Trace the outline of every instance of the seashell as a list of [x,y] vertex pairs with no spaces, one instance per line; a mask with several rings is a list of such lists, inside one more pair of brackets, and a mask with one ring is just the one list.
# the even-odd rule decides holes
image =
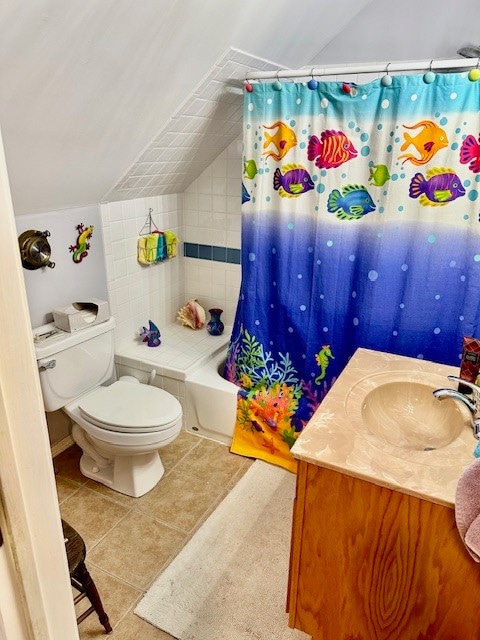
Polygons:
[[181,322],[183,326],[188,326],[194,329],[200,329],[204,327],[206,318],[206,314],[204,309],[195,299],[191,299],[180,309],[177,316],[177,320]]

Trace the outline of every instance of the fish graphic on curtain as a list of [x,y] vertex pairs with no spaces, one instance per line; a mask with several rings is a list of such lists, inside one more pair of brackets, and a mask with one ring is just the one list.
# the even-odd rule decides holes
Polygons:
[[480,148],[480,82],[470,82],[466,73],[437,74],[433,83],[426,83],[420,74],[395,76],[388,87],[379,81],[356,85],[353,92],[342,82],[320,82],[312,89],[303,83],[260,83],[244,95],[244,175],[242,206],[242,285],[225,369],[226,377],[239,386],[233,451],[296,470],[292,446],[358,346],[455,365],[459,363],[464,335],[480,337],[480,225],[479,220]]

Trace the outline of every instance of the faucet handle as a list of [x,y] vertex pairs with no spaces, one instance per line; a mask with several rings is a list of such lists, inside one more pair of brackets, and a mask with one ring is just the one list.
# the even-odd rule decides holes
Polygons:
[[480,399],[480,386],[476,385],[476,384],[469,381],[464,380],[456,376],[450,375],[446,377],[451,381],[453,381],[463,385],[467,387],[473,391],[474,392],[475,400]]

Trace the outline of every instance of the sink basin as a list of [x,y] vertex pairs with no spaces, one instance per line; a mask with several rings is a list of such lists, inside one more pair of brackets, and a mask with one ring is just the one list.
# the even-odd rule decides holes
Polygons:
[[457,401],[451,399],[439,400],[431,394],[437,387],[432,383],[413,380],[397,380],[380,384],[366,394],[362,408],[362,416],[370,433],[390,445],[408,450],[425,451],[435,450],[447,446],[459,437],[465,427],[465,415]]
[[458,479],[466,468],[475,460],[474,452],[477,442],[474,438],[469,410],[458,401],[450,398],[439,400],[431,394],[436,389],[456,386],[448,380],[448,375],[458,375],[458,368],[424,360],[360,348],[355,353],[321,403],[293,447],[291,452],[298,459],[392,489],[397,490],[450,507],[454,506]]
[[470,413],[464,405],[453,399],[439,400],[433,396],[433,390],[449,385],[447,378],[434,372],[420,371],[413,368],[409,369],[384,371],[364,376],[351,387],[347,395],[345,406],[347,416],[360,428],[372,445],[380,448],[386,452],[407,459],[411,456],[425,456],[428,452],[445,449],[470,429],[471,442],[474,447],[473,434],[470,426]]

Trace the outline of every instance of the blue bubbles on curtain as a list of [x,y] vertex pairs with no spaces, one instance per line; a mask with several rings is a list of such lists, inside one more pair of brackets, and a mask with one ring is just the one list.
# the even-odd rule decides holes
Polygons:
[[245,94],[244,157],[254,160],[258,173],[248,185],[249,200],[242,205],[242,286],[226,368],[227,374],[240,388],[235,440],[237,451],[295,468],[289,449],[358,346],[457,365],[464,334],[480,337],[480,216],[477,203],[480,178],[480,83],[469,82],[465,73],[438,74],[430,84],[422,74],[390,77],[391,83],[350,84],[351,92],[340,82],[318,82],[314,89],[306,84],[286,82],[280,92],[266,82],[255,86],[255,92]]

